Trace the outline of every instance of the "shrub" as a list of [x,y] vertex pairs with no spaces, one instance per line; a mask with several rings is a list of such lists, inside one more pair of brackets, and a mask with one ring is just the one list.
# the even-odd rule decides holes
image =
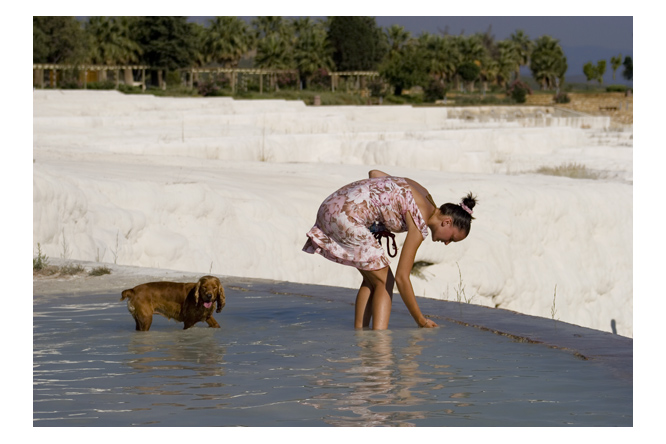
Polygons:
[[41,246],[38,242],[38,253],[37,257],[33,258],[33,271],[38,271],[44,269],[47,265],[48,267],[48,257],[42,254],[41,247]]
[[78,264],[66,264],[60,268],[60,275],[74,275],[79,274],[85,271],[85,269],[82,265]]
[[471,82],[475,81],[480,75],[481,69],[476,63],[471,62],[467,62],[460,65],[458,69],[458,73],[464,81]]
[[63,80],[57,85],[59,89],[83,89],[83,82],[80,81],[74,78],[68,78],[64,80]]
[[222,90],[229,84],[229,80],[225,77],[219,76],[211,76],[207,78],[199,81],[197,87],[198,93],[202,96],[206,97],[215,96],[222,96],[226,95]]
[[182,81],[181,74],[179,71],[175,71],[171,70],[173,71],[167,71],[167,72],[165,80],[167,84],[167,87],[172,86],[179,86],[183,83]]
[[407,100],[408,99],[403,96],[387,95],[385,98],[385,103],[389,104],[393,104],[402,105],[407,104]]
[[118,87],[118,91],[125,94],[142,94],[143,92],[142,88],[138,86],[134,86],[125,84],[124,83],[120,83]]
[[564,164],[555,167],[545,166],[540,167],[537,171],[537,173],[541,174],[567,177],[577,179],[599,179],[599,174],[593,171],[588,170],[585,165],[573,163],[569,163],[568,164]]
[[368,83],[368,88],[372,97],[384,97],[386,93],[385,84],[379,79],[375,78]]
[[441,82],[437,80],[433,79],[429,83],[424,90],[424,100],[427,102],[434,102],[438,100],[442,100],[445,98],[447,90]]
[[606,87],[606,91],[609,92],[626,92],[628,89],[629,88],[625,85],[610,85]]
[[499,98],[494,95],[468,94],[462,95],[456,95],[454,99],[456,105],[465,106],[493,105],[509,105],[515,102],[509,97]]
[[105,266],[102,266],[94,268],[89,272],[90,277],[91,276],[99,276],[107,274],[111,274],[111,270],[107,267]]
[[281,73],[277,75],[276,81],[277,79],[277,84],[279,88],[294,88],[298,86],[298,76],[293,73]]
[[107,80],[99,82],[90,82],[85,85],[86,89],[97,90],[111,90],[115,89],[116,85],[115,81]]
[[308,85],[308,89],[320,90],[324,90],[329,91],[331,88],[331,78],[326,69],[320,68],[315,71],[312,76],[310,80]]
[[527,94],[532,94],[531,88],[525,83],[520,80],[514,80],[509,86],[507,90],[507,95],[511,97],[516,103],[525,103]]
[[560,104],[566,103],[570,103],[571,100],[567,93],[560,92],[554,96],[554,102]]

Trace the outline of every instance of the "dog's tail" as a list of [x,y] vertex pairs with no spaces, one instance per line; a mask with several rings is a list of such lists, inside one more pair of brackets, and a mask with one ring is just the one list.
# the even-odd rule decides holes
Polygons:
[[121,301],[127,298],[132,298],[130,297],[134,296],[134,290],[132,289],[128,289],[123,291],[122,292]]

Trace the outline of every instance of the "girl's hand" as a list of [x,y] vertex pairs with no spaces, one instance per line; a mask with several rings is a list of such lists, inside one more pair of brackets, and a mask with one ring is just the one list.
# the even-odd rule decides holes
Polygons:
[[420,326],[422,328],[431,328],[438,327],[438,326],[434,321],[430,319],[426,319],[426,323]]

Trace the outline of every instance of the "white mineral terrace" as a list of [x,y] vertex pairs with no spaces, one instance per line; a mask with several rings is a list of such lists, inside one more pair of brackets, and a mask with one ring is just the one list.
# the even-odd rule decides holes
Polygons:
[[[446,246],[425,240],[415,259],[422,265],[411,278],[417,296],[456,300],[550,318],[610,332],[612,322],[619,335],[633,336],[633,249],[632,236],[633,128],[611,129],[609,118],[567,114],[554,108],[505,107],[463,108],[392,106],[335,106],[307,107],[301,102],[270,100],[240,101],[227,98],[165,98],[109,92],[36,90],[33,94],[33,244],[47,256],[137,266],[348,287],[352,303],[361,278],[357,271],[300,251],[322,200],[339,187],[366,176],[372,167],[414,179],[429,189],[437,203],[456,202],[470,190],[480,198],[469,238]],[[600,176],[596,179],[578,179],[537,174],[539,167],[553,167],[573,162]],[[398,234],[398,248],[405,236]]]

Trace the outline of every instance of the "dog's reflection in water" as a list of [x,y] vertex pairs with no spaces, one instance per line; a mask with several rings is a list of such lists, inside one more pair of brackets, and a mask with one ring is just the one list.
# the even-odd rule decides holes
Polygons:
[[[226,348],[220,344],[219,339],[211,329],[196,328],[185,331],[152,331],[145,334],[132,336],[128,345],[128,351],[132,358],[125,360],[125,365],[133,369],[139,376],[136,381],[136,385],[129,390],[141,395],[194,395],[200,399],[222,399],[228,396],[224,390],[197,390],[197,388],[222,388],[226,386],[224,382]],[[125,379],[131,384],[132,376]],[[147,375],[152,379],[145,379]]]

